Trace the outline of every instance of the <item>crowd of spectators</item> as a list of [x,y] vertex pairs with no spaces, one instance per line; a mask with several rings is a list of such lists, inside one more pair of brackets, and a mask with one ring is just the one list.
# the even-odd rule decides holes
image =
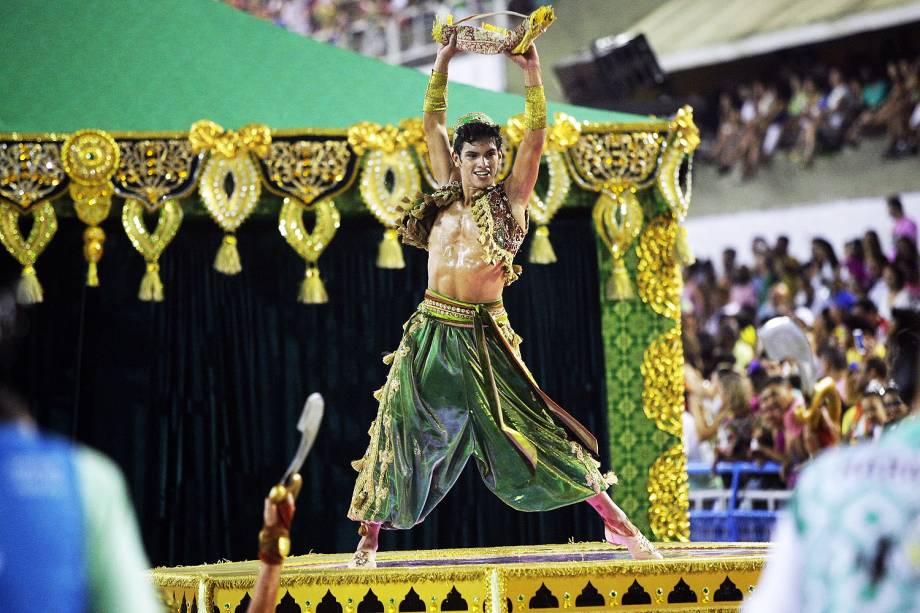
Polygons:
[[719,93],[718,125],[713,135],[704,141],[703,157],[727,173],[740,164],[743,178],[749,179],[779,151],[785,151],[791,159],[805,167],[811,167],[817,152],[833,152],[845,147],[858,147],[864,136],[885,134],[887,141],[884,157],[895,158],[916,154],[920,143],[920,56],[910,58],[899,58],[888,62],[883,71],[865,65],[849,73],[838,67],[813,66],[797,72],[790,72],[775,82],[755,81],[739,85],[736,90]]
[[[422,10],[429,15],[446,13],[463,14],[476,14],[493,10],[492,3],[481,0],[223,0],[228,4],[258,17],[271,21],[284,28],[320,41],[348,48],[352,45],[348,32],[359,30],[374,32],[381,30],[385,24],[394,20],[401,26],[407,23],[409,10]],[[371,55],[379,55],[384,41],[365,41],[359,51]],[[517,0],[511,4],[523,4]],[[524,4],[531,4],[528,0]]]
[[[755,238],[751,247],[752,264],[741,264],[734,249],[724,249],[720,270],[710,261],[699,261],[685,269],[682,330],[685,356],[685,392],[684,437],[688,460],[697,462],[736,461],[774,461],[783,466],[781,480],[791,486],[800,467],[824,448],[878,437],[910,411],[906,403],[920,384],[916,372],[898,378],[891,370],[895,335],[912,334],[920,339],[920,259],[915,222],[905,215],[899,196],[890,196],[887,205],[892,224],[893,253],[884,253],[874,229],[847,243],[841,258],[826,239],[813,238],[810,259],[802,263],[790,254],[788,238],[781,236],[771,245],[763,238]],[[768,320],[783,316],[791,318],[806,334],[816,357],[817,379],[830,377],[843,405],[840,415],[825,410],[813,429],[795,417],[811,404],[801,382],[805,375],[788,362],[768,360],[757,334]],[[903,332],[904,325],[914,326],[913,332]]]

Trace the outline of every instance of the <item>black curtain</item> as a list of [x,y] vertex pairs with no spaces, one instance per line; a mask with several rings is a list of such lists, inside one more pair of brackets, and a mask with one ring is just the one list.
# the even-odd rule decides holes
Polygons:
[[[151,562],[159,566],[254,558],[263,497],[283,471],[300,438],[294,427],[307,394],[318,390],[326,398],[326,417],[315,447],[304,468],[305,483],[293,529],[294,553],[349,551],[357,543],[356,526],[345,518],[355,475],[349,462],[362,456],[377,405],[371,395],[387,375],[380,357],[397,346],[403,323],[421,300],[426,278],[425,252],[405,247],[406,270],[378,270],[373,263],[383,228],[369,218],[346,219],[319,264],[331,299],[328,305],[306,306],[295,301],[305,264],[278,234],[274,218],[250,219],[238,233],[243,273],[229,278],[213,271],[212,262],[222,234],[207,218],[188,218],[160,260],[166,300],[161,304],[139,302],[136,295],[145,264],[122,232],[117,206],[104,226],[108,236],[100,268],[101,288],[85,288],[81,222],[73,218],[61,219],[58,233],[36,266],[45,289],[45,303],[29,308],[30,332],[17,361],[16,381],[41,425],[105,452],[121,466],[128,480]],[[552,224],[552,239],[561,261],[551,266],[526,265],[526,243],[519,258],[526,268],[522,279],[506,290],[505,299],[514,328],[523,336],[522,355],[546,391],[595,432],[606,451],[602,349],[595,242],[587,210],[566,211]],[[482,486],[472,462],[456,487],[424,524],[408,532],[384,532],[380,543],[386,550],[549,543],[602,538],[601,525],[587,504],[543,514],[520,514],[504,506]],[[18,265],[7,255],[0,268],[7,283],[18,275]]]

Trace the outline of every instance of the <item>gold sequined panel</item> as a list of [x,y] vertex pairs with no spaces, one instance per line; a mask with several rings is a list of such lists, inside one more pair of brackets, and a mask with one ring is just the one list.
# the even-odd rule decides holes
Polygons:
[[650,524],[657,539],[687,541],[690,533],[689,510],[689,489],[686,470],[686,459],[682,444],[678,443],[657,459],[649,471],[648,491],[650,503],[649,514]]
[[675,219],[667,214],[655,218],[649,222],[641,235],[637,249],[639,260],[637,270],[637,283],[641,299],[657,313],[668,318],[679,322],[682,279],[678,263],[675,257],[675,248],[679,227]]
[[280,137],[273,140],[266,158],[259,161],[262,176],[269,190],[283,197],[293,197],[308,206],[320,198],[329,198],[349,188],[356,175],[357,157],[345,138],[312,140]]
[[658,429],[678,437],[682,436],[683,393],[684,389],[683,374],[683,359],[679,324],[657,338],[645,351],[641,371],[644,380],[643,393],[643,405],[646,416],[655,423]]
[[121,161],[113,179],[117,193],[124,198],[139,200],[150,211],[158,210],[165,201],[178,199],[186,195],[193,189],[203,153],[195,155],[189,140],[165,139],[163,140],[128,140],[120,141]]
[[665,133],[656,131],[632,132],[583,133],[576,144],[567,151],[567,158],[572,168],[575,180],[584,188],[594,191],[619,185],[631,185],[643,187],[655,178],[660,150],[665,140]]
[[0,199],[7,202],[24,211],[38,203],[52,199],[62,194],[67,187],[68,179],[61,164],[59,143],[51,142],[0,142]]

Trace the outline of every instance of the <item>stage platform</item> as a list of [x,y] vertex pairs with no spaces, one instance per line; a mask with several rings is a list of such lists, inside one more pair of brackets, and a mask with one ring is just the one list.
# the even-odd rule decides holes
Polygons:
[[[351,570],[344,568],[351,556],[346,554],[293,556],[286,562],[282,576],[278,612],[325,613],[434,613],[440,611],[463,611],[489,613],[513,613],[536,610],[611,611],[737,611],[745,594],[753,590],[767,553],[767,545],[758,543],[679,543],[659,545],[665,559],[658,561],[632,561],[625,550],[599,542],[525,547],[389,552],[379,553],[377,570]],[[153,571],[154,582],[162,591],[171,611],[178,613],[244,611],[259,566],[256,560],[177,568],[158,568]]]

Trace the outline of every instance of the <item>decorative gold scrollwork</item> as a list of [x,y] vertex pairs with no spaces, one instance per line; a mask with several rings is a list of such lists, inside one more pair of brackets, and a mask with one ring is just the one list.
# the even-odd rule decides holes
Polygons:
[[[305,274],[298,297],[299,302],[306,304],[322,304],[328,302],[328,295],[324,286],[316,263],[334,236],[340,224],[340,215],[332,200],[326,199],[317,202],[310,208],[291,198],[284,198],[279,218],[279,231],[284,238],[307,263]],[[304,210],[312,210],[316,217],[313,232],[308,232],[303,221]]]
[[641,205],[633,190],[621,187],[612,191],[602,190],[592,212],[595,228],[613,259],[613,273],[606,285],[606,297],[611,300],[624,300],[634,296],[626,266],[623,258],[631,245],[641,232],[643,216]]
[[167,200],[160,208],[156,229],[151,232],[147,227],[144,219],[145,205],[136,199],[128,199],[124,205],[122,213],[122,222],[127,235],[133,246],[146,260],[146,271],[139,290],[139,300],[161,302],[163,298],[163,285],[160,277],[158,260],[166,246],[172,241],[178,231],[183,215],[180,204],[174,200]]
[[318,199],[331,197],[347,189],[355,177],[355,154],[345,139],[305,140],[275,139],[270,145],[268,154],[260,163],[263,179],[270,190],[282,197],[293,197],[308,206]]
[[80,130],[66,139],[62,148],[62,158],[63,166],[71,181],[69,190],[78,218],[88,226],[84,232],[84,256],[88,264],[87,285],[93,287],[100,285],[97,266],[103,254],[103,246],[106,236],[100,225],[109,216],[114,189],[110,181],[120,164],[120,150],[114,139],[106,132],[99,130]]
[[[49,201],[32,207],[29,212],[23,213],[8,203],[0,203],[0,240],[9,253],[14,257],[23,268],[21,278],[17,287],[17,300],[23,304],[35,304],[43,301],[43,291],[34,268],[36,261],[53,237],[57,229],[57,222],[53,207]],[[32,215],[33,221],[27,240],[21,235],[19,225],[19,215]]]
[[167,139],[165,140],[123,140],[119,142],[121,157],[120,163],[113,179],[116,193],[124,198],[136,200],[141,203],[151,212],[158,210],[166,201],[179,199],[188,194],[195,186],[195,181],[203,154],[195,154],[189,141],[184,139]]
[[360,192],[370,211],[386,228],[378,250],[377,267],[389,269],[403,269],[405,265],[401,247],[395,230],[403,214],[405,203],[411,201],[420,191],[421,181],[418,169],[407,148],[408,144],[402,132],[392,126],[382,127],[368,123],[355,125],[349,132],[349,142],[359,155],[367,151],[360,183]]
[[618,185],[629,185],[636,188],[646,187],[654,178],[658,165],[658,159],[664,140],[662,133],[655,131],[633,132],[582,133],[579,139],[568,151],[568,158],[574,179],[581,187],[594,191],[602,189],[611,189]]
[[61,164],[59,144],[54,142],[0,142],[0,200],[15,206],[21,211],[27,211],[32,207],[40,203],[52,200],[63,194],[67,185],[67,177]]
[[[229,275],[238,274],[242,270],[235,232],[256,208],[261,194],[261,183],[258,169],[250,157],[250,153],[260,156],[267,155],[271,141],[271,133],[266,125],[248,125],[237,131],[225,130],[216,123],[208,121],[199,121],[192,125],[189,138],[194,152],[210,151],[210,157],[206,163],[199,180],[199,193],[206,210],[225,233],[213,266],[219,272]],[[233,186],[227,190],[228,182]]]

